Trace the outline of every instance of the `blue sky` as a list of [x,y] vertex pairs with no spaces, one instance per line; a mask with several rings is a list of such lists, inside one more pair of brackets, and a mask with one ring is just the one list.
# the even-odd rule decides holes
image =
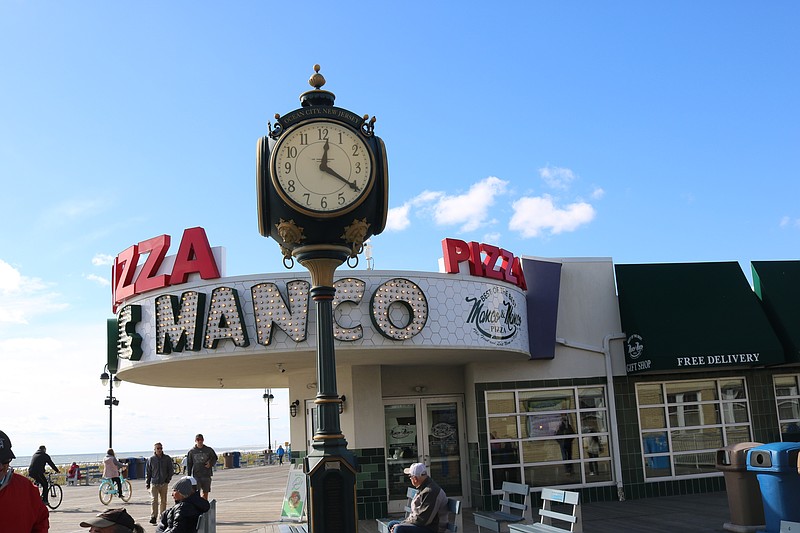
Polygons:
[[[53,453],[93,452],[107,446],[107,412],[98,378],[104,364],[105,320],[110,317],[109,259],[136,242],[167,233],[176,245],[185,227],[204,226],[212,246],[226,246],[228,276],[283,271],[278,245],[258,234],[255,201],[255,144],[274,115],[295,109],[317,62],[339,106],[377,117],[376,132],[386,141],[389,157],[391,209],[387,231],[372,240],[376,270],[436,270],[443,237],[496,244],[519,255],[550,257],[611,256],[616,263],[737,260],[749,275],[750,260],[796,259],[800,233],[798,158],[800,143],[799,3],[793,2],[415,2],[103,2],[7,1],[0,4],[0,181],[2,188],[0,247],[0,359],[5,371],[0,390],[3,430],[9,433],[20,456],[45,442]],[[195,432],[204,431],[208,445],[234,446],[265,441],[263,391],[198,391],[123,385],[115,415],[115,449],[147,450],[155,439],[171,448],[189,448]],[[286,391],[278,391],[273,411],[273,439],[288,439]]]

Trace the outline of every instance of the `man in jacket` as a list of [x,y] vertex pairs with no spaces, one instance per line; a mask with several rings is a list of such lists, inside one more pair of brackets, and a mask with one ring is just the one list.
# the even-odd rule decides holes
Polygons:
[[151,497],[151,510],[150,523],[155,524],[158,516],[166,510],[166,501],[169,484],[172,478],[174,472],[172,458],[168,455],[164,454],[162,444],[158,441],[154,446],[154,455],[149,458],[146,463],[146,489],[150,491]]
[[196,434],[195,446],[187,452],[187,473],[196,479],[198,487],[202,493],[202,497],[207,500],[211,487],[211,478],[213,475],[213,468],[217,461],[218,457],[213,449],[204,445],[204,438],[202,434]]
[[391,533],[443,533],[446,527],[448,516],[448,501],[445,492],[429,477],[426,466],[422,463],[414,463],[408,468],[404,469],[404,473],[409,475],[411,484],[419,490],[411,503],[411,512],[402,522],[389,522]]
[[155,533],[194,533],[197,529],[197,524],[199,517],[210,509],[210,503],[201,497],[192,487],[191,481],[185,477],[174,484],[173,489],[174,506],[162,513]]
[[0,430],[0,518],[0,529],[4,531],[26,533],[47,533],[49,529],[49,512],[32,483],[25,477],[14,472],[10,465],[15,456],[11,449],[11,441],[5,433]]
[[46,447],[42,444],[32,457],[28,471],[28,475],[36,481],[42,488],[41,498],[46,504],[48,501],[48,492],[49,487],[47,478],[45,474],[45,468],[48,463],[57,474],[59,470],[50,457],[46,452]]

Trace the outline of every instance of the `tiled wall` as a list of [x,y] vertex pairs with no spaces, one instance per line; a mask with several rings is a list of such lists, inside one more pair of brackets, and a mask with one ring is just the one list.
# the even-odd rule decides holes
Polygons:
[[356,501],[359,520],[387,517],[387,476],[385,464],[385,448],[368,448],[353,450],[358,462],[357,479],[356,483],[357,495]]
[[[359,520],[375,518],[382,518],[387,516],[387,491],[385,461],[385,448],[369,448],[363,449],[349,450],[355,455],[357,463],[356,486],[356,505]],[[302,464],[308,453],[292,450],[291,459],[293,463]]]

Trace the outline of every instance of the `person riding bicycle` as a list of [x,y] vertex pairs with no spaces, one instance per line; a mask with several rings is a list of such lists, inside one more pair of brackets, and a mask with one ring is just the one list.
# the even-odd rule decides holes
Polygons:
[[45,471],[46,466],[50,465],[55,472],[59,474],[59,470],[50,457],[46,452],[46,447],[42,444],[32,457],[28,471],[28,475],[36,481],[42,488],[42,492],[41,497],[45,505],[48,501],[48,480]]
[[126,467],[126,465],[117,460],[113,449],[109,448],[103,462],[104,466],[103,477],[111,479],[117,485],[118,496],[122,497],[122,486],[120,476],[120,470]]
[[41,499],[37,490],[29,480],[23,476],[14,472],[14,469],[9,465],[15,456],[11,448],[11,441],[4,432],[0,430],[0,512],[3,531],[8,531],[30,533],[47,533],[49,529],[49,511]]

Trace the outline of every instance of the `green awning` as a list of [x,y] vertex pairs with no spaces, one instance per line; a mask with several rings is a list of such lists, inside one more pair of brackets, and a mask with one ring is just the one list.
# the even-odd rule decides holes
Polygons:
[[622,326],[626,334],[626,361],[628,374],[658,371],[716,369],[777,364],[785,362],[783,348],[756,296],[737,262],[713,262],[709,263],[692,263],[621,265],[615,266]]
[[761,300],[766,313],[785,348],[787,356],[787,362],[800,362],[800,261],[760,261],[751,263],[753,276],[755,293]]

